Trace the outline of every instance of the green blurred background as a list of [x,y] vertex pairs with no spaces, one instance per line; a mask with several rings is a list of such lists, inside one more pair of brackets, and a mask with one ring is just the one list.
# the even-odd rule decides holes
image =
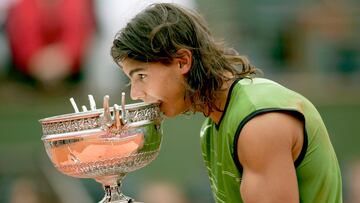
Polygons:
[[[345,202],[355,203],[360,201],[360,101],[360,3],[354,0],[339,1],[333,0],[314,1],[256,0],[198,0],[183,2],[202,13],[216,37],[223,39],[242,54],[247,55],[252,62],[264,72],[264,76],[274,80],[302,94],[311,100],[318,108],[328,129],[342,169]],[[103,95],[109,94],[111,103],[120,103],[121,91],[129,92],[125,77],[118,71],[108,55],[111,41],[102,40],[106,31],[100,9],[111,2],[93,1],[97,24],[92,43],[85,56],[81,80],[76,83],[47,87],[41,87],[8,75],[10,52],[6,47],[5,18],[1,21],[0,87],[0,202],[22,203],[45,202],[95,202],[101,200],[103,193],[101,186],[93,180],[81,180],[65,176],[56,171],[49,161],[41,141],[41,129],[38,120],[45,117],[73,112],[68,98],[74,97],[79,105],[87,105],[87,94],[93,94],[99,108]],[[199,140],[199,129],[204,116],[198,114],[191,116],[182,116],[164,121],[163,128],[165,134],[160,154],[154,162],[142,169],[129,174],[124,181],[123,189],[126,194],[148,202],[197,203],[213,202],[208,180],[201,156]],[[163,195],[165,200],[151,200],[156,195]],[[1,8],[5,8],[5,3],[0,2]],[[108,73],[106,68],[113,70]]]

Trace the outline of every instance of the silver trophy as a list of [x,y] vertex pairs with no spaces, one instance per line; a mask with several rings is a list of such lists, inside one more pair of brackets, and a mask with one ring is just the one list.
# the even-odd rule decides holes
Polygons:
[[109,105],[109,97],[105,96],[103,102],[103,108],[97,109],[94,98],[89,94],[90,107],[89,111],[86,106],[82,106],[82,111],[79,110],[75,102],[72,98],[70,100],[76,113],[67,114],[46,118],[40,120],[43,134],[42,139],[47,153],[54,166],[61,172],[72,177],[83,178],[92,178],[103,185],[105,192],[105,196],[99,203],[125,203],[136,202],[132,199],[122,194],[121,189],[121,182],[125,175],[130,172],[144,167],[156,158],[159,152],[162,139],[162,131],[161,127],[162,117],[158,104],[153,104],[137,103],[125,105],[125,95],[123,92],[121,106],[115,104],[112,108]]

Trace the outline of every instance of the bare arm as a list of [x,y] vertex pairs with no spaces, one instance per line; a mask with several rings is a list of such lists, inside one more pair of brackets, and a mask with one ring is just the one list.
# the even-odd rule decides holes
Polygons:
[[244,127],[240,134],[238,142],[238,154],[239,160],[243,167],[243,174],[240,189],[244,202],[249,203],[258,202],[267,203],[276,202],[299,203],[299,196],[294,161],[300,152],[301,148],[298,144],[299,138],[303,138],[303,124],[293,116],[283,113],[271,112],[273,113],[267,113],[257,116],[249,121]]

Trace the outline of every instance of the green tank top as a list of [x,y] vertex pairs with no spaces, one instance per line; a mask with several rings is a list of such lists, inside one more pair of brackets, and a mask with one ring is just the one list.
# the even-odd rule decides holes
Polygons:
[[262,113],[278,111],[287,112],[292,114],[304,122],[304,143],[300,154],[295,163],[300,198],[300,202],[309,203],[342,203],[342,186],[340,170],[336,156],[325,126],[318,112],[312,104],[302,96],[270,80],[259,78],[253,79],[242,79],[234,82],[230,89],[225,108],[224,113],[217,126],[209,117],[204,122],[200,132],[202,153],[209,176],[214,199],[219,203],[228,203],[243,202],[240,193],[240,188],[242,173],[242,167],[238,160],[236,147],[239,134],[244,125],[252,118]]

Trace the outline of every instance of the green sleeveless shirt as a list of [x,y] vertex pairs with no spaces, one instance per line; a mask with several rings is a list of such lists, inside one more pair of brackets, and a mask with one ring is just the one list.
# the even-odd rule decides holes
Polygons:
[[336,156],[325,126],[318,112],[312,104],[302,96],[270,80],[258,78],[251,79],[242,79],[234,82],[230,89],[224,112],[218,126],[208,117],[204,122],[201,131],[201,143],[203,158],[208,171],[212,192],[217,203],[232,203],[243,202],[240,193],[240,188],[242,173],[242,167],[238,160],[236,147],[239,134],[242,128],[249,120],[257,115],[268,112],[280,111],[290,113],[297,117],[304,122],[304,142],[302,150],[295,163],[300,198],[300,202],[309,203],[342,203],[342,189],[341,174]]

